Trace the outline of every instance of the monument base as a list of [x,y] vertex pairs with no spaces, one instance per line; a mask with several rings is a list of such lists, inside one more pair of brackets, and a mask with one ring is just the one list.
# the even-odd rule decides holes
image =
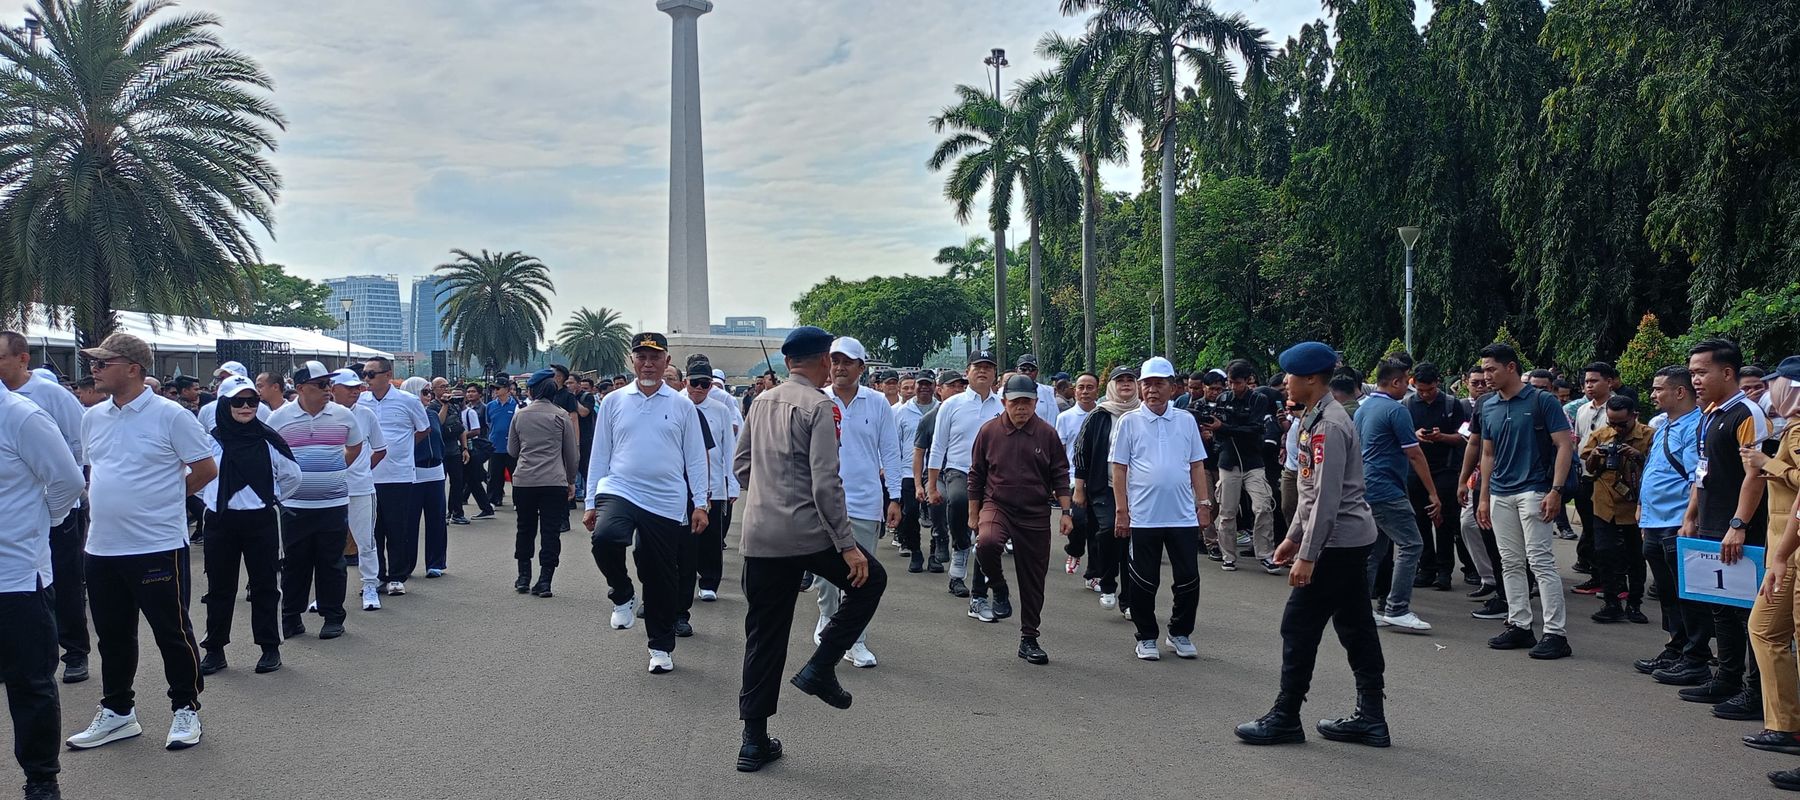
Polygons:
[[687,358],[694,353],[704,353],[715,369],[724,370],[732,384],[745,383],[745,379],[763,373],[765,357],[771,363],[778,374],[786,375],[780,351],[783,338],[725,335],[672,334],[667,337],[672,358],[670,362],[678,368],[685,368]]

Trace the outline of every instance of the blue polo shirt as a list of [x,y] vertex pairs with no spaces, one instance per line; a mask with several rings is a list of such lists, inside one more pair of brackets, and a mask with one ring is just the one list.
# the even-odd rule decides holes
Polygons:
[[1401,403],[1378,391],[1366,396],[1353,416],[1361,446],[1365,480],[1365,499],[1372,504],[1407,498],[1407,475],[1411,469],[1405,450],[1419,445],[1410,414]]
[[[1697,407],[1679,418],[1669,419],[1655,432],[1640,480],[1640,528],[1677,528],[1682,524],[1689,501],[1692,482],[1698,462],[1697,431],[1703,413]],[[1682,464],[1679,471],[1669,457]]]
[[490,400],[487,404],[487,437],[498,453],[505,454],[507,446],[511,423],[519,405],[515,398],[510,398],[503,404],[496,400]]
[[1554,396],[1526,384],[1511,400],[1493,393],[1480,409],[1482,439],[1493,442],[1494,454],[1493,470],[1489,478],[1490,493],[1495,496],[1548,491],[1552,488],[1556,448],[1551,438],[1553,433],[1571,430],[1568,418]]

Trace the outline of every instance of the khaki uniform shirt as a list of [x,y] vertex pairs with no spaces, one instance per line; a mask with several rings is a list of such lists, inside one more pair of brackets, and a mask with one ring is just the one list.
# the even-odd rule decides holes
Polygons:
[[517,460],[512,470],[512,483],[518,487],[559,487],[572,486],[578,481],[579,465],[579,444],[576,425],[562,409],[552,402],[532,402],[515,415],[509,433],[508,454]]
[[748,409],[740,432],[733,467],[742,491],[742,554],[751,558],[793,557],[833,549],[841,552],[856,547],[847,512],[843,484],[840,475],[836,407],[828,397],[807,380],[797,375],[758,396]]
[[1300,425],[1297,484],[1298,502],[1286,539],[1300,544],[1299,560],[1317,561],[1326,547],[1345,548],[1369,545],[1375,541],[1377,530],[1372,513],[1364,498],[1364,479],[1360,445],[1355,425],[1342,405],[1328,397],[1311,407],[1296,425]]
[[[1593,476],[1592,507],[1597,518],[1610,523],[1622,525],[1636,525],[1638,518],[1638,490],[1647,456],[1651,454],[1654,432],[1649,426],[1634,421],[1631,429],[1623,434],[1609,424],[1605,424],[1590,434],[1581,448],[1581,460],[1586,473]],[[1606,458],[1598,449],[1610,443],[1628,444],[1637,451],[1636,457],[1620,453],[1618,469],[1605,469]]]

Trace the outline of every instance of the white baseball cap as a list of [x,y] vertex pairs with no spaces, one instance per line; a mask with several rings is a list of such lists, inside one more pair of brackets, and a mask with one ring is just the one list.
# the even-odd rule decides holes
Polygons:
[[235,361],[228,361],[219,365],[213,373],[214,377],[223,377],[227,376],[248,377],[248,372],[245,366],[239,362]]
[[255,384],[246,377],[234,374],[222,381],[218,390],[218,398],[222,400],[233,397],[246,390],[255,391]]
[[843,336],[834,340],[830,349],[830,353],[844,355],[849,358],[859,361],[867,361],[866,351],[862,343],[853,337]]
[[1171,378],[1174,374],[1174,368],[1168,359],[1161,357],[1152,357],[1143,363],[1138,376],[1140,379],[1157,378]]
[[321,362],[314,360],[308,360],[293,372],[293,380],[296,385],[313,381],[330,376],[333,372],[327,369]]
[[338,370],[332,373],[331,385],[336,386],[345,386],[352,387],[363,386],[364,382],[357,373],[353,370],[347,368]]

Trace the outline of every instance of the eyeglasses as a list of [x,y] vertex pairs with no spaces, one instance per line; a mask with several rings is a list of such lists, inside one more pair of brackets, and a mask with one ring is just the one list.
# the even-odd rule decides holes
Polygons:
[[693,388],[709,388],[713,385],[710,379],[698,378],[688,380],[688,385]]
[[120,364],[128,363],[122,360],[96,360],[90,362],[90,373],[98,373],[112,366]]
[[391,374],[391,370],[367,370],[360,373],[360,377],[367,378],[371,378],[380,375],[387,374]]
[[320,379],[320,380],[304,382],[298,385],[305,386],[311,386],[323,391],[329,389],[330,383],[329,379]]
[[260,399],[253,395],[248,397],[234,397],[228,398],[228,403],[231,408],[254,408],[259,404]]

